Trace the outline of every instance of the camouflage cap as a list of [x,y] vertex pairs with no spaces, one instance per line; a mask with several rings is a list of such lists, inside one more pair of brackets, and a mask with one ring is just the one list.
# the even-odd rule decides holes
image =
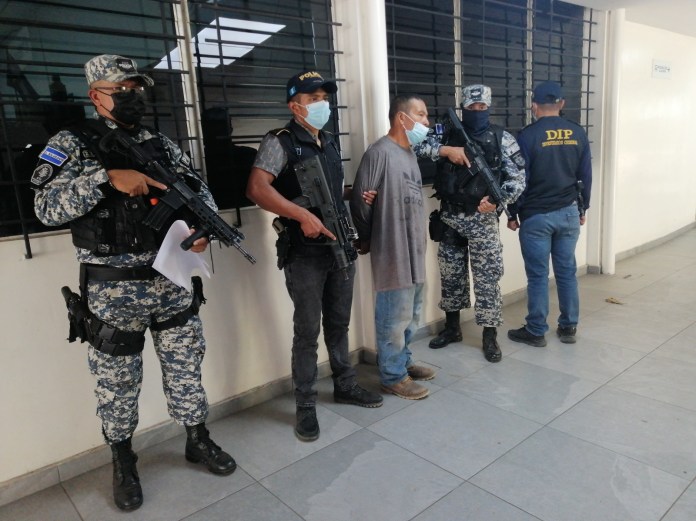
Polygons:
[[474,103],[484,103],[489,107],[492,105],[492,92],[490,87],[480,84],[467,85],[462,90],[462,107],[465,108]]
[[148,76],[137,72],[137,65],[135,61],[131,59],[116,55],[108,55],[104,54],[95,57],[89,60],[84,66],[87,83],[90,85],[97,81],[102,80],[117,83],[130,79],[141,79],[146,86],[154,86],[154,81]]

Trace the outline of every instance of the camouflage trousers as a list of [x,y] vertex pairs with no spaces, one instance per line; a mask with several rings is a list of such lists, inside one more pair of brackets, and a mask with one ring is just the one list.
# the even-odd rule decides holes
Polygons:
[[[195,425],[205,421],[208,411],[207,398],[201,382],[201,365],[205,350],[201,320],[196,314],[184,325],[161,331],[150,331],[161,368],[163,389],[167,402],[169,415],[178,423],[184,425]],[[88,286],[88,304],[91,311],[100,319],[120,329],[130,331],[144,331],[154,321],[161,322],[186,309],[191,303],[192,295],[164,277],[149,281],[120,281],[90,282]],[[141,389],[143,373],[142,353],[128,356],[113,356],[102,353],[90,346],[88,356],[90,371],[96,377],[97,416],[101,419],[104,438],[108,444],[119,443],[132,435],[138,423],[138,400]]]
[[475,318],[477,325],[488,327],[497,327],[502,325],[502,299],[499,282],[503,274],[502,245],[499,234],[499,223],[495,212],[482,214],[476,213],[470,216],[441,212],[441,220],[461,236],[468,238],[468,246],[463,247],[444,240],[440,244],[438,250],[438,258],[441,280],[441,300],[438,306],[447,313],[470,307],[469,262],[471,266],[475,299]]

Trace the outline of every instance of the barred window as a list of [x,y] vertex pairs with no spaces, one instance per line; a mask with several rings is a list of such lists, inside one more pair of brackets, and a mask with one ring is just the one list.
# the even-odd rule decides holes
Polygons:
[[[187,14],[177,0],[124,0],[108,3],[83,0],[7,0],[0,7],[0,109],[0,237],[21,235],[25,239],[26,257],[31,257],[29,233],[53,230],[40,224],[33,212],[33,192],[28,185],[40,151],[53,134],[92,115],[94,109],[88,97],[83,65],[97,54],[117,54],[137,60],[139,70],[154,78],[156,86],[148,90],[149,108],[143,123],[159,129],[193,156],[195,167],[203,173],[209,165],[208,181],[222,208],[244,205],[243,186],[229,192],[228,179],[239,177],[240,165],[248,163],[265,131],[284,125],[290,117],[285,101],[285,85],[289,77],[305,69],[317,69],[326,79],[339,80],[336,76],[330,0],[189,0]],[[231,144],[242,151],[218,173],[220,162],[203,161],[202,150],[216,160],[215,153]],[[333,117],[327,128],[338,134],[338,108],[334,104]]]
[[0,165],[0,236],[24,234],[27,258],[32,256],[27,234],[48,229],[39,223],[33,212],[33,193],[28,184],[41,150],[50,137],[59,130],[88,117],[93,113],[83,68],[86,61],[97,54],[117,54],[136,59],[140,71],[152,75],[157,85],[149,91],[150,107],[145,122],[160,129],[186,149],[187,136],[180,77],[169,67],[153,69],[176,45],[177,38],[171,3],[153,0],[125,0],[107,3],[84,0],[72,1],[11,0],[3,3],[0,20],[0,30],[3,36],[0,48],[0,147],[2,158]]
[[[443,115],[448,107],[457,106],[461,101],[461,88],[467,84],[482,83],[492,87],[491,120],[514,133],[531,122],[530,103],[533,86],[541,81],[552,80],[561,83],[566,97],[564,116],[588,127],[587,102],[595,48],[591,33],[596,24],[592,10],[557,0],[386,0],[387,27],[390,91],[392,95],[415,92],[422,95],[434,120]],[[425,183],[431,181],[435,167],[430,161],[420,160]]]
[[[336,77],[333,26],[330,0],[256,0],[252,3],[245,0],[189,0],[192,39],[191,46],[200,99],[202,127],[205,145],[206,170],[211,190],[221,208],[227,208],[253,205],[245,196],[246,182],[260,141],[268,130],[285,126],[291,117],[286,100],[286,84],[289,78],[302,71],[315,70],[327,80],[341,80]],[[338,134],[338,109],[332,102],[332,117],[325,129]]]

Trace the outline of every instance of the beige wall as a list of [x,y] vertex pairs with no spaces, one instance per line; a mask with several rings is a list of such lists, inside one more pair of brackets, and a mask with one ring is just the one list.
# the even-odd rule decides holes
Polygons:
[[[630,22],[625,22],[620,43],[621,85],[619,97],[618,153],[616,177],[616,252],[620,253],[666,235],[693,222],[696,214],[696,176],[694,170],[692,130],[696,115],[696,69],[693,58],[696,53],[696,38],[682,35]],[[660,79],[651,77],[653,59],[669,62],[671,66],[671,79]]]

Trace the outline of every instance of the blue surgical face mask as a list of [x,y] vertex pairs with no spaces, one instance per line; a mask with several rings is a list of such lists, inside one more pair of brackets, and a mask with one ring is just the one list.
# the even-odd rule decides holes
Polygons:
[[331,114],[329,102],[324,100],[302,106],[306,108],[309,114],[304,119],[306,123],[316,129],[322,129],[329,119]]
[[413,127],[410,131],[404,127],[405,132],[408,140],[411,146],[419,145],[426,137],[429,131],[429,128],[422,124],[413,120],[409,115],[404,112],[402,113],[415,123]]
[[462,124],[474,134],[478,134],[488,129],[489,125],[489,117],[490,113],[489,108],[483,111],[469,110],[464,109],[462,112]]

